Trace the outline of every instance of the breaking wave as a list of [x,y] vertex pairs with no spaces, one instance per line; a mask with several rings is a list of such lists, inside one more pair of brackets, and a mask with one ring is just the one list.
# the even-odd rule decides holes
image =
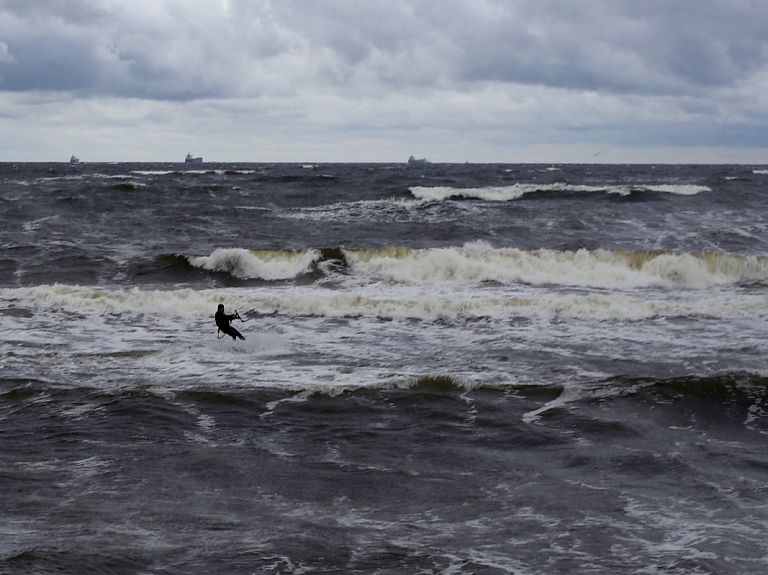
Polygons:
[[278,250],[248,250],[247,249],[218,249],[208,256],[188,257],[191,266],[209,271],[223,272],[241,279],[260,279],[268,281],[275,281],[292,279],[300,275],[310,273],[320,257],[321,251],[312,249],[300,251]]
[[764,297],[759,295],[703,292],[692,295],[648,293],[607,293],[594,291],[566,293],[558,290],[492,290],[488,292],[481,289],[445,290],[404,286],[364,286],[358,289],[333,290],[309,286],[291,286],[194,290],[190,289],[165,290],[111,289],[55,284],[0,290],[0,296],[7,307],[0,316],[0,323],[7,321],[9,326],[19,323],[19,319],[42,314],[99,316],[107,318],[120,317],[122,322],[145,317],[193,320],[212,316],[217,304],[225,300],[232,309],[250,310],[256,315],[272,314],[301,317],[393,319],[426,321],[468,319],[509,320],[515,318],[535,318],[544,319],[577,318],[598,321],[640,321],[658,318],[729,318],[754,319],[768,316]]
[[482,242],[473,242],[460,247],[426,249],[392,248],[344,251],[348,264],[356,272],[394,282],[417,283],[451,282],[470,283],[493,282],[504,284],[554,285],[616,289],[627,289],[651,287],[681,287],[698,288],[711,286],[761,282],[768,280],[768,258],[760,256],[743,256],[714,252],[683,254],[667,252],[611,250],[593,250],[563,251],[544,249],[529,251],[512,248],[494,248]]
[[678,253],[661,251],[591,250],[564,251],[547,249],[525,250],[514,248],[496,248],[482,242],[473,242],[457,247],[419,249],[400,247],[365,249],[332,248],[296,250],[266,250],[220,249],[207,256],[188,256],[187,261],[195,268],[227,274],[237,278],[270,281],[291,280],[306,274],[317,273],[325,277],[336,275],[368,282],[375,281],[409,284],[479,284],[491,282],[506,285],[556,285],[570,287],[605,289],[682,288],[696,289],[717,286],[768,283],[768,257],[735,255],[717,252]]
[[423,200],[442,201],[454,198],[467,198],[501,202],[519,199],[527,194],[546,192],[589,193],[606,193],[626,196],[634,192],[644,192],[667,193],[677,195],[694,195],[704,192],[711,191],[709,187],[689,184],[674,184],[652,185],[643,184],[633,185],[618,185],[598,186],[574,185],[565,183],[545,184],[523,184],[519,183],[509,186],[493,186],[478,188],[426,187],[416,186],[408,189],[415,198]]

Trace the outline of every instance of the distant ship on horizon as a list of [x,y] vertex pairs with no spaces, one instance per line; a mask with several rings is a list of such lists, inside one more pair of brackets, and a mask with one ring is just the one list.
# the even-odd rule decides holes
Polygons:
[[73,154],[70,158],[69,163],[73,165],[81,163],[80,162],[80,160],[74,155]]
[[185,160],[185,164],[202,164],[203,162],[203,158],[201,157],[193,157],[189,152],[186,156]]
[[408,165],[424,165],[428,163],[428,160],[425,158],[416,158],[412,155],[410,155],[407,162]]

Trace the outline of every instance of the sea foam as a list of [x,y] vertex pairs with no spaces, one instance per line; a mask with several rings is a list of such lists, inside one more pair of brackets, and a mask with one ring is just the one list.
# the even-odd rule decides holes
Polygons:
[[245,318],[251,317],[244,310],[253,310],[257,318],[269,314],[294,317],[367,318],[413,319],[427,321],[464,318],[481,318],[505,320],[512,318],[581,318],[599,321],[637,321],[653,318],[762,318],[768,315],[764,297],[746,292],[738,296],[721,292],[662,293],[655,291],[627,292],[577,291],[543,288],[507,288],[488,291],[469,287],[446,289],[431,285],[409,286],[395,285],[368,285],[341,291],[320,289],[316,286],[293,286],[196,290],[127,290],[58,285],[0,289],[0,298],[15,309],[28,310],[30,316],[0,315],[0,328],[18,329],[28,322],[37,327],[42,316],[59,317],[90,318],[84,325],[94,326],[92,320],[96,317],[126,325],[144,325],[149,317],[154,324],[163,319],[170,321],[183,320],[213,325],[212,320],[217,304],[225,303],[229,309],[240,309]]
[[544,249],[529,251],[512,248],[495,248],[483,242],[473,242],[460,247],[426,249],[390,248],[370,250],[344,250],[347,261],[355,273],[388,281],[408,283],[473,283],[494,282],[505,284],[553,285],[610,289],[629,289],[653,287],[675,287],[698,288],[747,282],[763,282],[768,280],[768,258],[755,256],[742,256],[709,252],[682,254],[667,252],[610,250],[592,250],[564,251]]
[[312,265],[318,261],[320,254],[318,250],[291,251],[285,250],[248,250],[247,249],[217,249],[209,256],[189,257],[188,261],[193,266],[210,271],[223,272],[242,279],[258,279],[273,281],[291,279],[311,271]]
[[596,193],[600,192],[625,196],[633,192],[647,192],[666,193],[678,195],[694,195],[711,190],[706,186],[687,184],[673,184],[651,185],[644,184],[630,185],[614,185],[598,186],[576,185],[564,183],[545,184],[527,183],[519,183],[509,186],[493,186],[477,188],[429,187],[416,186],[408,189],[416,199],[442,201],[454,198],[469,198],[490,201],[507,201],[519,199],[527,194],[546,192],[585,193]]

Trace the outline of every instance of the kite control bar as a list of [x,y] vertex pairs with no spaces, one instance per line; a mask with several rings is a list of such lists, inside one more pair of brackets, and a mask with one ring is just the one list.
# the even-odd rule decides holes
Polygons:
[[[235,319],[239,319],[241,322],[245,322],[249,321],[254,318],[252,317],[248,317],[247,319],[243,319],[240,315],[236,309],[234,314],[235,318]],[[243,313],[250,314],[254,314],[256,313],[254,309],[251,310]]]

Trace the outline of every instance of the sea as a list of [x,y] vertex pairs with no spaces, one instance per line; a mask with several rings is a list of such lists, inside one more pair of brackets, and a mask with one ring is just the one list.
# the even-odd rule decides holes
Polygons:
[[[765,574],[768,564],[768,166],[733,165],[403,164],[0,163],[0,573],[5,574],[554,574]],[[219,334],[212,316],[222,303],[245,340]]]

